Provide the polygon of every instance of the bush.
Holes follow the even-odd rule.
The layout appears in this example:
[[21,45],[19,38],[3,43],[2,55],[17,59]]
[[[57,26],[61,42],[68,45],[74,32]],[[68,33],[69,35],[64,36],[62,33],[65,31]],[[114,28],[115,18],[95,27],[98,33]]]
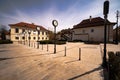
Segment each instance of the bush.
[[120,80],[120,55],[119,57],[120,52],[116,52],[116,54],[113,53],[115,52],[108,52],[109,60],[109,79],[112,80]]
[[0,40],[0,44],[8,44],[13,43],[11,40]]
[[[44,41],[39,41],[40,44],[54,44],[54,40],[46,40]],[[62,44],[66,44],[66,41],[56,41],[56,44],[61,45]]]

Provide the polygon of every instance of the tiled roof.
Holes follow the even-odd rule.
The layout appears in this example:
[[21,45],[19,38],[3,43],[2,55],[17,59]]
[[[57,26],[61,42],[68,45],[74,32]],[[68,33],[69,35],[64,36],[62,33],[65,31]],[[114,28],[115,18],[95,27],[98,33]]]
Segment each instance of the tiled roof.
[[71,29],[69,28],[70,29],[65,29],[61,30],[61,33],[64,34],[71,34]]
[[30,29],[28,28],[35,29],[37,28],[35,27],[40,27],[40,30],[44,30],[47,31],[47,29],[46,29],[42,26],[36,25],[32,23],[33,24],[22,22],[14,24],[9,24],[10,27],[16,26],[17,27],[24,27]]
[[[97,26],[95,27],[99,26],[103,26],[104,24],[104,19],[100,17],[95,17],[97,18],[87,19],[86,19],[81,22],[73,27],[73,29],[80,28],[93,27]],[[115,24],[117,23],[113,23],[107,20],[107,24],[111,25],[110,24],[116,25]]]

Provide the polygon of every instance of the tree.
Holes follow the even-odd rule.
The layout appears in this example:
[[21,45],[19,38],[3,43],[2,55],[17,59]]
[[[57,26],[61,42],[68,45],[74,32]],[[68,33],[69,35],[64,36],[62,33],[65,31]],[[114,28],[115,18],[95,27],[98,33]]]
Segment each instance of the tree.
[[0,29],[1,37],[2,40],[6,40],[6,33],[7,31],[8,33],[7,28],[5,25],[0,25]]
[[51,31],[49,31],[49,40],[54,40],[54,33]]

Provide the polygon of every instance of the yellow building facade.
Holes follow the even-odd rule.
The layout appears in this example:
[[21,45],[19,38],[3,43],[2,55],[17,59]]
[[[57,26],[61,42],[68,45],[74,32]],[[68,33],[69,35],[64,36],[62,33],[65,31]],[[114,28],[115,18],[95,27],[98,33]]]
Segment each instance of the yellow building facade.
[[[33,24],[34,23],[31,24],[23,22],[19,22],[21,23],[11,24],[9,24],[9,25],[11,29],[10,33],[11,39],[13,42],[22,42],[26,43],[30,41],[33,42],[47,40],[49,40],[49,37],[48,30],[41,26]],[[39,27],[39,30],[36,29]]]

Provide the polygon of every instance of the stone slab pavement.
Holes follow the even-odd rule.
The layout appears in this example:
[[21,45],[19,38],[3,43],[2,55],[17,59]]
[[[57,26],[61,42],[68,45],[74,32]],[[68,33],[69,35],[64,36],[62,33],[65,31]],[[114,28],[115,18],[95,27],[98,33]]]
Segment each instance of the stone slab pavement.
[[[48,45],[49,49],[47,52],[47,45],[43,45],[43,51],[42,49],[42,45],[39,45],[39,49],[37,49],[33,47],[28,47],[27,45],[17,44],[6,44],[0,45],[0,80],[103,80],[103,70],[101,66],[102,61],[102,57],[101,48],[103,48],[103,44],[98,45],[94,45],[81,43],[68,43],[64,45],[57,45],[57,53],[55,54],[53,54],[53,45]],[[107,46],[110,46],[109,49],[112,50],[110,49],[115,50],[111,47],[113,46],[115,49],[116,50],[114,51],[119,50],[118,46],[120,47],[120,45],[114,45],[110,44]],[[81,50],[81,59],[79,62],[79,47]],[[65,46],[66,48],[66,56],[64,56],[65,52]],[[116,46],[117,48],[117,49],[115,48]]]

